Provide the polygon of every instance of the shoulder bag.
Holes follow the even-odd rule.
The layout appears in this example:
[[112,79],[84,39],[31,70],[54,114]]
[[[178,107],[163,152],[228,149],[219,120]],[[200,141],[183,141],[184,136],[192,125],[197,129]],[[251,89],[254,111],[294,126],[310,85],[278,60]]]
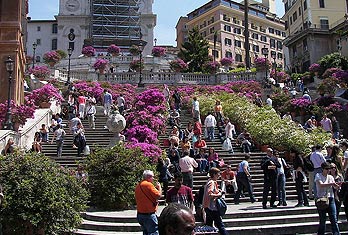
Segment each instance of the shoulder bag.
[[328,189],[327,189],[324,197],[317,198],[315,201],[315,204],[318,210],[326,210],[329,206],[329,199],[327,195],[328,193]]

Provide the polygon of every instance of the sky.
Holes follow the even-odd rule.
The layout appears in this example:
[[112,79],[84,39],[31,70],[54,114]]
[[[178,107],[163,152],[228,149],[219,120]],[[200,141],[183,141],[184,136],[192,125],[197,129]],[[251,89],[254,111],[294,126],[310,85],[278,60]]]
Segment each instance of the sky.
[[[180,16],[186,16],[190,12],[196,9],[209,1],[210,0],[154,0],[153,8],[153,12],[157,15],[157,24],[155,28],[155,37],[157,40],[157,45],[171,45],[176,46],[176,32],[175,27]],[[59,0],[29,0],[29,16],[34,20],[39,20],[54,19],[54,15],[57,15],[59,10]],[[282,0],[276,0],[277,10],[276,8],[277,15],[281,17],[284,13],[284,8]],[[239,0],[236,2],[240,2]]]

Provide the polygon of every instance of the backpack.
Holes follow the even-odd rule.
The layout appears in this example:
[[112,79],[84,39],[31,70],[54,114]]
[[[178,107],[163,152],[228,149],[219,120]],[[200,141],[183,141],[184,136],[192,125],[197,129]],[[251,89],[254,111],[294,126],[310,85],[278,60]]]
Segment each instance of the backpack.
[[313,172],[314,170],[314,166],[312,162],[309,157],[305,157],[303,158],[304,166],[305,170],[309,172]]

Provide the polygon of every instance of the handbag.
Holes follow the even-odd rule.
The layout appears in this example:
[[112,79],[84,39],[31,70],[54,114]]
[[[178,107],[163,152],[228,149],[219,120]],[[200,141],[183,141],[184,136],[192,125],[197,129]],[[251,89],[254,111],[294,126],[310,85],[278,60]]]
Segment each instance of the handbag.
[[227,209],[227,205],[224,199],[222,198],[217,198],[216,201],[216,206],[218,210],[220,216],[224,216],[226,213]]
[[90,149],[89,145],[86,145],[84,149],[84,151],[83,151],[85,156],[90,155]]
[[223,143],[222,148],[222,149],[228,151],[232,149],[232,144],[230,139],[228,138],[227,137]]
[[315,204],[318,210],[326,210],[329,206],[329,198],[325,196],[326,197],[317,198],[315,202]]

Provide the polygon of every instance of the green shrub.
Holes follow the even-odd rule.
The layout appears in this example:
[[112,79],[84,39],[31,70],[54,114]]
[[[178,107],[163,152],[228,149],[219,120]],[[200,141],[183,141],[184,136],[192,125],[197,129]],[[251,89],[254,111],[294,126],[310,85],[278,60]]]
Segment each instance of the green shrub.
[[87,191],[82,187],[82,183],[77,180],[74,176],[70,176],[67,171],[56,163],[45,157],[37,154],[16,152],[15,154],[0,157],[0,181],[3,187],[5,196],[3,205],[0,211],[0,221],[4,227],[4,234],[29,234],[31,229],[36,234],[39,230],[44,230],[46,234],[60,234],[77,228],[81,221],[80,212],[85,210],[88,197]]
[[135,186],[142,178],[143,171],[147,169],[152,170],[156,169],[150,162],[149,158],[146,158],[138,148],[134,149],[127,149],[122,145],[117,145],[112,148],[95,149],[97,150],[87,158],[86,163],[87,164],[86,168],[89,174],[89,181],[91,193],[91,204],[101,209],[124,209],[129,208],[135,204],[134,193]]

